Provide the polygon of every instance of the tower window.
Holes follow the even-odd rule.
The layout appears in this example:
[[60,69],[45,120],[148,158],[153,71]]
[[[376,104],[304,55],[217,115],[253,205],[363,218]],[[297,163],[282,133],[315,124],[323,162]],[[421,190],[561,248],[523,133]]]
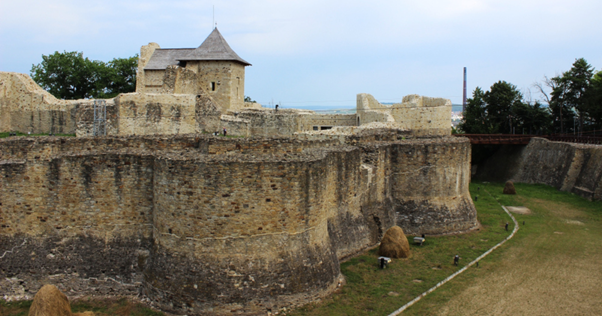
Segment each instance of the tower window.
[[215,82],[211,82],[211,91],[215,91],[216,83]]

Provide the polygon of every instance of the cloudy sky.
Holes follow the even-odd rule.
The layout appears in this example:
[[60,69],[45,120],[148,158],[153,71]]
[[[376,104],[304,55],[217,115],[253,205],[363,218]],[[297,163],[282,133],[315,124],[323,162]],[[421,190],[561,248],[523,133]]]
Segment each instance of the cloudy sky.
[[[490,0],[356,1],[277,0],[214,1],[94,0],[0,0],[0,71],[29,73],[32,65],[41,62],[41,56],[58,51],[81,51],[91,59],[108,61],[115,57],[128,57],[138,53],[141,46],[154,41],[164,48],[198,47],[212,30],[213,7],[218,28],[235,51],[254,66],[247,67],[245,94],[264,104],[282,103],[284,107],[324,106],[333,107],[354,107],[356,93],[372,93],[380,102],[399,102],[404,95],[413,94],[450,98],[456,105],[462,102],[462,67],[468,67],[468,94],[477,86],[488,88],[499,79],[511,82],[527,93],[533,82],[568,70],[576,58],[583,57],[599,71],[602,67],[602,0]],[[540,97],[532,90],[533,99]]]

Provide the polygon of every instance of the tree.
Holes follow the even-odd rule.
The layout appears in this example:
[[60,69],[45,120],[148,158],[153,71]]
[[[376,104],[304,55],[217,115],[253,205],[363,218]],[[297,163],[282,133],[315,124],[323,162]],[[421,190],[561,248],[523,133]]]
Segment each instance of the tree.
[[490,90],[484,92],[481,88],[477,87],[473,94],[473,98],[469,99],[463,119],[459,126],[461,130],[467,133],[481,134],[502,133],[508,134],[513,133],[547,133],[550,126],[551,119],[548,110],[542,106],[538,101],[533,104],[523,101],[523,96],[516,86],[504,81],[499,81],[491,86]]
[[[602,71],[600,71],[594,75],[590,83],[590,87],[588,95],[587,110],[591,120],[591,125],[592,129],[597,130],[602,130]],[[598,134],[599,132],[595,133]]]
[[469,134],[487,134],[491,132],[487,116],[486,104],[484,100],[484,91],[478,86],[473,93],[473,97],[467,100],[466,110],[463,114],[463,117],[458,127],[462,131]]
[[[593,73],[593,67],[587,63],[585,59],[579,57],[573,64],[571,69],[560,76],[556,76],[551,79],[554,83],[555,87],[551,93],[550,106],[553,109],[554,121],[559,127],[561,133],[573,131],[576,128],[583,132],[584,121],[589,121],[588,106],[589,91]],[[578,116],[579,123],[578,128],[573,119]]]
[[251,97],[249,96],[245,96],[244,101],[244,102],[255,103],[256,103],[256,101],[251,99]]
[[108,63],[100,61],[92,61],[84,57],[82,52],[65,52],[61,53],[57,52],[51,55],[42,55],[43,60],[40,64],[32,65],[31,74],[32,79],[51,94],[60,99],[112,98],[120,93],[135,92],[135,77],[138,59],[138,55],[128,58],[117,58]]

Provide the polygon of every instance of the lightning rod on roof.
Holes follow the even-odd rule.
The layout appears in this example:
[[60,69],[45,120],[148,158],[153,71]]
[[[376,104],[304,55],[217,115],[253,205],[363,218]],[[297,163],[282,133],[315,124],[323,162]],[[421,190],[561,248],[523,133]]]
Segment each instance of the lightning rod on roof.
[[214,29],[216,24],[215,23],[215,15],[214,4],[213,6],[213,23],[212,24],[214,27]]

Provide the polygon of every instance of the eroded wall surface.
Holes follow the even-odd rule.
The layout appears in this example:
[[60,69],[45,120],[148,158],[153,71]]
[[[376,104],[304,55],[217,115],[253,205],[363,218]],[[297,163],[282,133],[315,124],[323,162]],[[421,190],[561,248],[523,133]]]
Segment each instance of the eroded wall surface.
[[0,72],[0,131],[19,131],[25,133],[29,132],[34,133],[58,133],[71,134],[75,133],[76,127],[76,119],[79,106],[88,102],[85,100],[67,101],[63,100],[59,100],[37,85],[28,75],[18,73],[6,72]]
[[513,179],[518,182],[547,184],[563,191],[573,192],[589,199],[602,200],[602,146],[548,141],[541,138],[533,138],[523,152],[518,173]]
[[142,294],[163,309],[192,314],[263,313],[283,307],[301,305],[332,292],[340,281],[339,261],[378,243],[385,230],[397,223],[406,231],[416,233],[453,233],[476,227],[476,213],[468,195],[467,169],[470,145],[466,139],[403,140],[401,134],[394,132],[349,136],[345,140],[277,138],[229,139],[211,136],[66,138],[51,137],[0,139],[0,253],[3,257],[0,273],[0,294],[10,297],[28,297],[43,283],[53,283],[63,290],[71,289],[78,294],[105,295]]
[[360,124],[379,123],[391,123],[400,128],[411,130],[415,136],[446,136],[451,134],[451,100],[440,98],[434,98],[416,95],[409,95],[404,97],[401,103],[397,103],[391,105],[379,103],[374,97],[368,94],[362,93],[357,95],[357,113]]

